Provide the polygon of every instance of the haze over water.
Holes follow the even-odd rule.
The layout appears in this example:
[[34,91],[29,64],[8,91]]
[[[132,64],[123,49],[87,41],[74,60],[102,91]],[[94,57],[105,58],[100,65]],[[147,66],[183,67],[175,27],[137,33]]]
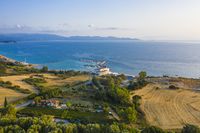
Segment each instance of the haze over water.
[[50,69],[83,70],[89,70],[85,65],[89,63],[80,61],[84,59],[97,60],[104,60],[107,62],[107,66],[111,68],[111,71],[121,73],[136,75],[139,71],[143,70],[147,71],[149,75],[157,76],[165,74],[172,76],[178,75],[179,76],[193,77],[197,78],[200,77],[200,45],[196,44],[171,43],[157,42],[151,42],[129,41],[81,41],[78,42],[74,41],[49,41],[44,42],[19,42],[15,44],[0,44],[0,53],[11,58],[21,61],[27,60],[28,63],[47,65]]

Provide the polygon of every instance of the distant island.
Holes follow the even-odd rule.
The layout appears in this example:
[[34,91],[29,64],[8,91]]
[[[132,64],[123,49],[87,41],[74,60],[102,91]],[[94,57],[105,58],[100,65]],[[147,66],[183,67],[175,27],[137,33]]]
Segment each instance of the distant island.
[[61,40],[65,41],[64,40],[74,41],[72,40],[81,41],[88,41],[92,40],[105,41],[117,41],[124,40],[131,41],[138,40],[140,39],[132,38],[123,38],[108,36],[110,37],[93,36],[72,36],[68,37],[52,34],[33,34],[18,33],[14,34],[0,34],[0,42],[5,43],[15,43],[21,41],[48,41]]

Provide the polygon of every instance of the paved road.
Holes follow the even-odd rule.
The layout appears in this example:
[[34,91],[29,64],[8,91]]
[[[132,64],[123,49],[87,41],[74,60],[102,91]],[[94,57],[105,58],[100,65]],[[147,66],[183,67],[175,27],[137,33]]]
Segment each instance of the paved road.
[[33,100],[30,100],[26,102],[21,104],[16,105],[16,109],[19,109],[27,106],[32,103]]
[[119,121],[120,121],[120,118],[116,112],[111,108],[110,107],[110,111],[115,119]]

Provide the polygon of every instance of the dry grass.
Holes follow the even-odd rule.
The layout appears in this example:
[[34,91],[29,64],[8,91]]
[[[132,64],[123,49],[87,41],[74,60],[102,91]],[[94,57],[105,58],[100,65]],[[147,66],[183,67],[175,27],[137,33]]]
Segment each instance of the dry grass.
[[13,90],[5,88],[0,87],[0,106],[3,105],[5,97],[7,97],[8,102],[10,102],[23,98],[27,96],[26,94],[19,93]]
[[13,76],[8,76],[0,77],[1,80],[6,81],[10,81],[13,85],[17,85],[21,87],[23,89],[28,89],[33,92],[37,93],[38,91],[32,86],[22,81],[22,80],[30,77],[30,75],[15,75]]
[[181,128],[184,124],[188,123],[196,125],[200,125],[200,93],[191,90],[185,89],[172,90],[166,89],[166,86],[164,85],[153,83],[155,84],[150,84],[145,87],[142,89],[135,91],[134,95],[138,95],[142,96],[142,102],[141,107],[144,112],[146,116],[147,121],[152,125],[158,126],[164,129],[176,129]]
[[71,85],[75,83],[82,82],[86,81],[90,79],[90,76],[86,75],[75,76],[63,79],[61,77],[53,76],[55,75],[45,74],[44,77],[47,82],[47,83],[44,84],[45,87],[56,86],[62,86],[67,84]]

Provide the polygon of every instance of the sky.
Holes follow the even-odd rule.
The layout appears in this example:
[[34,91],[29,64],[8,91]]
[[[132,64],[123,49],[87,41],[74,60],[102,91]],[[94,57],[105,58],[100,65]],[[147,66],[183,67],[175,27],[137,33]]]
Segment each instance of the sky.
[[81,35],[82,36],[108,36],[125,37],[138,38],[148,40],[200,40],[200,0],[0,0],[0,33],[44,33],[57,34],[67,36]]

